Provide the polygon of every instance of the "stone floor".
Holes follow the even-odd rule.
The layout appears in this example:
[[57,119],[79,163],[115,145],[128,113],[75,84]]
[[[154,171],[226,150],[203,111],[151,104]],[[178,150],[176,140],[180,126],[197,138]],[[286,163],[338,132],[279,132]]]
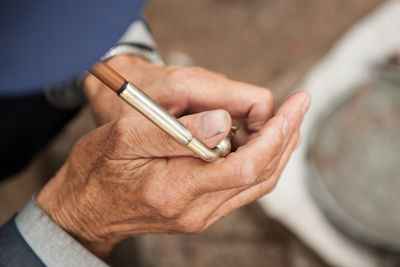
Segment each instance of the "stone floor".
[[[378,4],[379,0],[243,0],[208,0],[196,1],[174,0],[150,0],[146,10],[146,15],[151,26],[161,53],[168,63],[187,65],[199,65],[225,74],[232,78],[267,86],[275,92],[279,101],[288,94],[291,89],[313,63],[321,57],[338,37],[353,23]],[[278,267],[327,266],[316,255],[279,223],[267,217],[255,203],[241,209],[218,223],[203,233],[196,236],[178,235],[147,235],[124,241],[114,251],[109,260],[115,266],[227,266],[274,266]],[[54,172],[63,161],[71,146],[79,137],[94,127],[91,121],[89,112],[86,108],[77,119],[47,148],[36,158],[26,170],[0,184],[0,223],[19,210],[30,197]]]

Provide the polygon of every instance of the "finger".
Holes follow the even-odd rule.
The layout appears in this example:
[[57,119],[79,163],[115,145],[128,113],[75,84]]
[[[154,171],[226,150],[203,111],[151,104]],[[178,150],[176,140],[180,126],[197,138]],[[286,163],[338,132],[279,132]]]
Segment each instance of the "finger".
[[[245,187],[240,190],[239,188],[232,189],[225,193],[220,200],[219,205],[212,216],[211,214],[209,221],[205,224],[205,228],[214,223],[221,218],[228,215],[230,213],[240,207],[258,199],[271,191],[276,185],[293,152],[298,147],[301,137],[298,129],[294,132],[292,137],[284,150],[272,161],[270,165],[275,165],[276,167],[267,166],[262,175],[268,178],[261,178],[262,182],[255,185]],[[285,113],[290,116],[289,112]],[[293,105],[294,103],[288,102]]]
[[[297,92],[289,97],[279,108],[276,115],[282,115],[287,117],[289,121],[289,128],[298,128],[300,125],[306,112],[307,112],[309,107],[311,103],[311,99],[308,93],[304,92]],[[250,139],[258,135],[256,133],[252,133],[249,137]]]
[[[204,193],[204,188],[199,187],[197,183],[193,183],[197,179],[187,179],[181,180],[184,185],[190,185],[185,188],[192,188],[192,191],[196,192],[193,188],[199,190],[194,201],[190,203],[185,212],[181,216],[182,220],[193,219],[193,214],[197,214],[195,219],[200,222],[204,229],[217,220],[241,206],[246,204],[260,197],[271,190],[275,185],[294,148],[298,142],[299,136],[298,127],[294,133],[288,134],[292,137],[284,140],[284,145],[277,155],[272,160],[279,163],[273,163],[274,167],[265,169],[261,172],[259,180],[254,182],[258,185],[251,184],[234,187],[227,189],[215,188],[215,191],[208,191],[208,193]],[[297,105],[298,108],[293,113],[289,112],[285,114],[292,116],[301,116],[299,109],[302,105]],[[261,130],[258,136],[262,136],[267,132],[266,127]],[[299,96],[293,98],[299,98],[296,102],[291,105],[301,103],[303,99]],[[203,172],[208,174],[204,165],[200,167]],[[271,124],[275,120],[279,121],[280,115],[270,122]],[[192,176],[188,174],[186,177],[197,177],[192,171]],[[224,175],[219,175],[218,178],[224,180]],[[215,186],[217,183],[209,183]],[[191,182],[194,186],[190,186]]]
[[[180,215],[178,220],[182,222],[182,225],[186,225],[190,222],[195,221],[197,231],[202,231],[223,217],[225,217],[238,208],[257,199],[270,191],[276,185],[275,172],[271,177],[274,181],[266,180],[260,184],[234,188],[220,191],[201,194],[186,207],[184,212]],[[295,133],[293,140],[286,150],[283,154],[280,166],[286,165],[288,159],[298,140],[298,133]],[[279,168],[280,172],[284,168]]]
[[[226,110],[234,117],[248,117],[247,128],[251,131],[258,131],[272,116],[274,108],[274,97],[271,91],[265,88],[241,82],[231,80],[224,77],[200,68],[186,68],[180,75],[185,76],[186,80],[191,82],[183,84],[181,90],[190,91],[187,95],[188,107],[190,112],[196,112],[221,108]],[[184,78],[180,77],[181,81]]]
[[236,151],[228,155],[226,159],[216,163],[206,166],[207,171],[202,170],[196,177],[200,177],[198,183],[204,192],[214,191],[247,185],[254,183],[259,176],[270,163],[282,150],[287,143],[290,142],[292,134],[297,131],[299,127],[304,114],[305,106],[309,105],[310,100],[307,93],[300,92],[293,95],[286,101],[278,111],[278,115],[269,121],[257,134],[257,135],[246,144],[242,146]]
[[275,157],[264,170],[264,175],[260,175],[258,178],[258,182],[263,181],[264,177],[270,177],[266,174],[270,174],[275,171],[281,161],[282,154],[286,152],[288,146],[292,140],[292,134],[294,134],[296,139],[298,138],[299,134],[299,128],[305,114],[309,107],[310,103],[310,98],[308,94],[303,92],[299,92],[289,97],[279,109],[277,113],[282,115],[287,116],[289,123],[289,128],[290,128],[288,137],[285,139],[283,147],[280,154]]
[[[113,148],[114,154],[110,153],[113,157],[128,159],[134,157],[166,157],[194,155],[189,149],[180,144],[167,134],[153,124],[145,118],[131,117],[126,117],[114,123],[111,128],[109,136],[109,146]],[[218,144],[224,138],[228,135],[231,125],[231,119],[228,113],[223,110],[214,110],[186,116],[179,119],[195,136],[207,146],[211,148]]]
[[[226,205],[225,203],[229,201],[236,201],[231,199],[242,192],[247,190],[253,187],[257,187],[258,181],[254,184],[218,191],[206,193],[205,194],[200,192],[198,193],[196,198],[186,208],[185,214],[182,214],[183,217],[188,216],[193,217],[195,212],[199,216],[201,216],[197,218],[200,220],[206,219],[207,221],[211,215],[222,205]],[[269,185],[270,189],[274,187],[277,181],[276,176],[281,173],[295,147],[298,142],[299,138],[299,134],[297,131],[293,136],[292,141],[286,146],[284,150],[279,153],[279,156],[275,157],[273,161],[277,161],[275,168],[270,170],[264,170],[263,176],[267,177],[258,179],[266,186]],[[267,180],[270,178],[273,180],[271,181]],[[264,180],[270,181],[268,183]],[[185,184],[187,182],[181,182]],[[257,198],[257,194],[255,197]]]
[[[290,152],[289,156],[295,149],[298,145],[298,143],[300,139],[299,128],[296,128],[291,131],[291,135],[287,138],[285,139],[283,147],[279,154],[267,165],[261,175],[258,176],[256,183],[260,183],[267,179],[269,179],[272,174],[279,168],[284,160],[285,155],[289,154]],[[296,143],[293,149],[292,148],[293,141],[294,139]]]
[[[308,94],[304,92],[300,92],[295,94],[288,98],[278,110],[277,114],[281,114],[287,116],[289,121],[289,127],[294,130],[288,133],[292,133],[296,136],[294,138],[300,142],[299,128],[305,114],[310,106],[311,100]],[[280,154],[268,165],[264,171],[264,177],[273,172],[278,167],[281,162],[281,154]],[[292,138],[290,135],[285,141],[284,148],[281,153],[287,153],[287,148],[289,141],[291,142]],[[296,143],[295,148],[299,145]]]
[[[259,179],[263,181],[258,184],[251,186],[254,187],[259,187],[259,189],[264,195],[270,192],[274,189],[277,184],[282,172],[286,166],[292,155],[300,138],[299,132],[298,131],[293,134],[292,139],[286,148],[281,155],[277,164],[276,168],[273,170],[268,170],[266,169],[262,175],[268,178]],[[262,195],[257,196],[250,202],[261,197]]]
[[196,180],[196,187],[202,192],[209,192],[247,185],[253,183],[258,175],[273,158],[281,151],[285,138],[287,135],[288,123],[286,118],[282,116],[277,116],[270,120],[260,132],[258,136],[254,138],[234,152],[230,153],[226,158],[211,164],[204,165],[199,169],[196,168],[192,169],[192,173]]
[[[235,188],[217,192],[210,193],[210,196],[207,196],[207,201],[202,200],[202,202],[200,198],[200,203],[204,202],[208,209],[209,217],[214,214],[216,210],[221,208],[223,210],[226,208],[236,209],[259,198],[268,193],[275,187],[282,172],[284,168],[287,164],[300,138],[299,132],[295,132],[292,139],[288,145],[285,150],[280,153],[280,156],[275,158],[277,162],[277,167],[273,170],[265,170],[263,175],[267,177],[258,179],[262,182],[247,186]],[[248,193],[241,193],[245,191],[249,191],[249,199],[239,199]],[[227,210],[225,214],[218,213],[220,214],[218,215],[225,216],[234,210]],[[245,203],[237,203],[235,207],[235,201],[245,200]],[[253,195],[250,194],[252,190],[257,192]],[[224,204],[228,201],[232,203],[229,204]],[[258,188],[257,189],[248,190],[252,188]],[[199,208],[199,205],[196,205],[196,208]],[[237,197],[240,193],[242,196]],[[221,207],[223,205],[227,207]]]
[[[239,187],[234,187],[230,189],[216,192],[207,193],[199,196],[199,198],[192,202],[187,211],[188,216],[191,216],[191,207],[193,208],[193,212],[201,210],[201,215],[197,220],[204,220],[203,229],[240,207],[259,198],[272,190],[275,186],[294,149],[297,145],[300,139],[298,127],[296,123],[301,121],[302,116],[299,111],[303,111],[302,102],[303,104],[301,93],[289,98],[289,104],[281,110],[281,112],[291,117],[292,123],[298,128],[293,128],[294,132],[288,134],[292,137],[284,139],[284,144],[282,149],[274,158],[261,174],[262,177],[258,179],[261,183],[256,182],[256,185],[250,185]],[[296,108],[291,110],[294,105]],[[297,101],[292,100],[297,98]],[[264,133],[261,130],[261,135]]]
[[310,106],[311,102],[311,99],[308,93],[304,92],[297,92],[288,98],[281,106],[277,111],[277,115],[283,115],[288,117],[289,121],[289,127],[295,128],[299,127],[305,114],[308,110]]
[[[281,152],[265,169],[262,175],[258,178],[259,182],[266,181],[268,177],[269,182],[265,184],[270,184],[270,188],[274,188],[278,180],[293,152],[299,145],[300,140],[301,142],[300,130],[299,128],[303,118],[309,107],[310,103],[309,99],[307,99],[307,95],[305,95],[306,99],[301,108],[303,116],[299,116],[295,117],[290,116],[290,112],[296,115],[296,109],[293,109],[293,105],[294,107],[296,103],[290,102],[287,103],[291,104],[287,110],[281,110],[280,114],[285,114],[290,117],[289,121],[291,121],[291,127],[297,127],[292,131],[293,135],[292,137],[285,139],[289,141],[287,144],[284,144],[285,148]],[[302,93],[296,94],[292,97],[297,97]],[[289,98],[290,101],[293,98]]]
[[[275,187],[284,169],[288,163],[293,153],[296,149],[296,147],[301,137],[300,136],[299,132],[297,132],[294,137],[293,140],[288,147],[288,148],[284,153],[277,167],[272,175],[270,174],[268,175],[272,178],[269,179],[269,185],[271,190]],[[269,193],[269,191],[264,193],[265,194]]]
[[284,154],[277,170],[271,177],[271,179],[268,179],[263,182],[247,188],[244,190],[240,191],[236,189],[232,189],[231,192],[232,197],[228,200],[227,197],[229,197],[229,193],[225,193],[224,199],[219,200],[219,206],[215,210],[204,225],[204,229],[205,229],[220,219],[228,215],[239,208],[260,198],[266,194],[270,193],[275,187],[284,168],[287,164],[299,138],[299,134],[295,134],[295,138],[293,138],[290,144]]

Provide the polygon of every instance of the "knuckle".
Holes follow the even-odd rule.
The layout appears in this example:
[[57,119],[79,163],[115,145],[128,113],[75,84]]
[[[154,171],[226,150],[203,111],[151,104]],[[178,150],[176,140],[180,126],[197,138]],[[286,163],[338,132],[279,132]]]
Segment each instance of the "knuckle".
[[206,220],[204,219],[200,219],[195,216],[188,216],[177,219],[177,223],[178,227],[182,232],[190,234],[196,234],[200,233],[204,231],[204,227],[206,223]]
[[271,147],[274,151],[280,151],[281,148],[284,143],[285,138],[284,137],[281,129],[277,127],[271,127],[270,130],[270,140],[272,140]]
[[271,109],[275,108],[274,107],[275,101],[275,97],[271,90],[268,89],[263,87],[256,87],[257,91],[254,92],[257,93],[258,99],[257,101],[264,106],[265,104]]
[[273,173],[276,169],[278,167],[278,163],[279,163],[278,157],[274,157],[272,160],[267,166],[264,170],[264,174],[268,176],[269,175]]
[[185,179],[182,179],[181,182],[182,188],[185,188],[186,193],[192,198],[195,198],[199,196],[203,193],[202,190],[202,184],[200,180],[194,175],[188,174],[189,175],[185,175]]
[[272,175],[274,176],[270,177],[270,183],[268,183],[263,190],[264,191],[263,195],[266,195],[272,192],[276,187],[278,183],[280,175]]
[[269,102],[270,104],[274,104],[275,100],[274,94],[273,94],[271,90],[267,89],[265,89],[264,92],[264,97],[268,103]]
[[206,75],[210,72],[205,69],[200,67],[193,66],[195,67],[176,67],[170,70],[169,80],[175,85],[179,84],[186,80],[191,80],[196,79],[200,76]]
[[168,68],[167,70],[168,74],[166,78],[166,81],[167,87],[173,90],[179,90],[183,88],[180,85],[182,81],[184,78],[183,70],[184,68],[182,67],[172,66],[170,67],[166,67]]
[[163,205],[165,206],[159,207],[159,209],[160,215],[165,218],[170,219],[174,219],[178,217],[181,213],[180,209],[174,208],[176,207],[167,206]]
[[166,81],[169,87],[177,93],[181,94],[182,98],[189,98],[192,92],[194,82],[197,86],[197,88],[201,88],[204,84],[204,80],[212,80],[217,81],[221,79],[228,79],[223,74],[212,72],[204,68],[195,66],[189,67],[171,67],[168,71],[168,77]]
[[190,93],[190,91],[188,91],[188,88],[192,88],[190,86],[194,79],[199,76],[202,71],[201,68],[197,67],[170,67],[166,82],[168,85],[167,87],[174,91],[182,96],[182,98],[187,98]]
[[150,207],[158,214],[162,217],[168,219],[174,219],[178,217],[182,213],[183,209],[182,207],[183,201],[179,201],[176,196],[172,192],[168,192],[168,190],[160,190],[150,185],[146,185],[142,190],[142,200],[146,205],[146,206]]
[[256,179],[258,175],[256,163],[254,161],[250,160],[246,160],[246,161],[239,165],[238,174],[238,178],[240,179],[239,184],[242,185],[247,185],[253,183]]
[[126,125],[125,119],[121,119],[116,121],[112,124],[110,132],[113,139],[119,139],[119,137],[123,135],[125,128],[125,123]]
[[147,198],[146,203],[152,207],[161,217],[168,219],[174,219],[178,217],[181,213],[181,209],[176,206],[172,205],[167,201],[160,198],[154,197],[151,197]]
[[129,145],[129,140],[127,140],[129,135],[132,135],[129,130],[129,127],[130,123],[128,119],[124,118],[114,122],[111,126],[108,136],[107,141],[108,146],[107,146],[111,152],[118,152],[122,149],[120,148],[125,148],[128,143]]
[[170,73],[169,78],[172,83],[177,84],[188,78],[189,78],[194,75],[195,71],[195,67],[175,67],[172,69],[170,69]]
[[188,76],[189,75],[193,75],[198,76],[196,75],[202,74],[208,72],[207,70],[201,67],[195,66],[191,66],[193,67],[188,67],[184,68],[184,69]]

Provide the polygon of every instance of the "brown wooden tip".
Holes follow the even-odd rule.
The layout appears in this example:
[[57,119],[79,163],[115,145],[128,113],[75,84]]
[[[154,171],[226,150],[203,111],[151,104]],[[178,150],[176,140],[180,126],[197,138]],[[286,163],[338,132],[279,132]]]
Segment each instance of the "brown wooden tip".
[[126,80],[126,79],[119,74],[113,69],[105,63],[103,62],[98,62],[88,71],[92,74],[105,84],[114,91],[117,92],[122,87]]

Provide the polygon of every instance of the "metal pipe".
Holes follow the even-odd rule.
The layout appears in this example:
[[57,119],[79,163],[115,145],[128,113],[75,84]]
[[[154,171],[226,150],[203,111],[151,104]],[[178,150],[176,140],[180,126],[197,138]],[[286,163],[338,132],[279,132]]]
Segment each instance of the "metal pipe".
[[231,150],[231,144],[230,139],[236,132],[238,126],[232,126],[231,130],[227,137],[218,144],[215,148],[211,149],[208,148],[201,142],[178,120],[138,88],[133,84],[127,81],[104,62],[98,62],[90,71],[91,73],[119,95],[124,101],[137,110],[161,129],[168,134],[178,142],[188,148],[202,159],[208,162],[212,162],[222,157],[225,157]]
[[[161,129],[168,134],[178,142],[188,148],[202,159],[209,162],[215,161],[219,158],[224,157],[230,152],[231,148],[230,138],[235,133],[231,133],[213,149],[209,149],[194,136],[183,124],[134,85],[128,82],[119,90],[119,96],[126,102],[137,110]],[[235,129],[232,131],[236,131],[236,127]]]

